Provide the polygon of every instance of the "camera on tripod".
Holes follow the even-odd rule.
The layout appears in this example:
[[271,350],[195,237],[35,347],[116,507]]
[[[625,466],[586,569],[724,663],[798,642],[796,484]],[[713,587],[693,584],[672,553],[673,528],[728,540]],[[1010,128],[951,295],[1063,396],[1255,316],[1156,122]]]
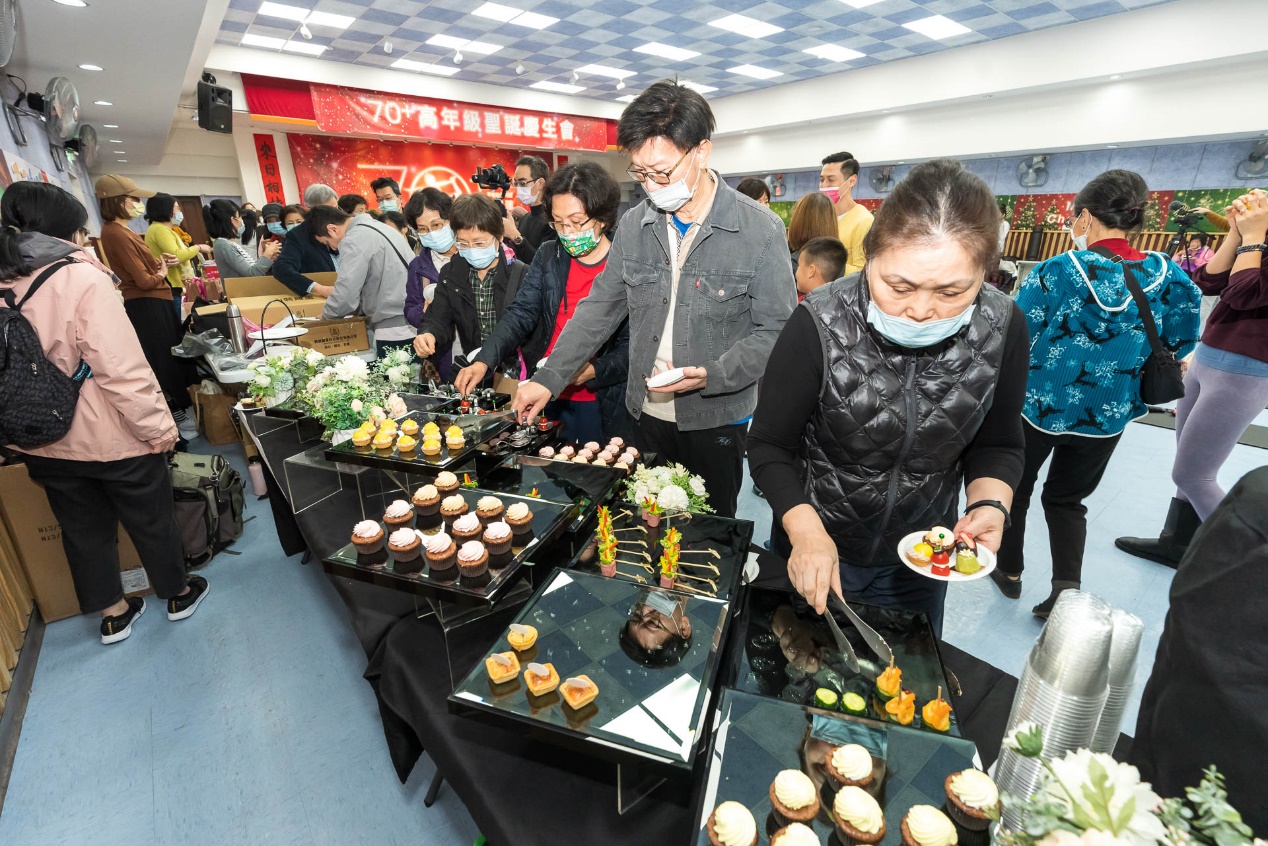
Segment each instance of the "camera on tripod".
[[501,164],[495,164],[489,167],[480,167],[472,177],[472,182],[483,189],[490,190],[501,190],[503,200],[512,185],[511,179]]

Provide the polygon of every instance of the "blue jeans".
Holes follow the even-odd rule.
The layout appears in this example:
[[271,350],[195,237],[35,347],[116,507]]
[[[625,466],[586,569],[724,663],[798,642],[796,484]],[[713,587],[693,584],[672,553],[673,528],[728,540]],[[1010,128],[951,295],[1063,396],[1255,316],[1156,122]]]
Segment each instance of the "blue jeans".
[[552,400],[544,409],[546,416],[560,421],[562,425],[562,435],[565,440],[583,444],[590,441],[606,443],[597,401]]
[[178,325],[183,323],[182,304],[183,306],[183,290],[174,288],[172,290],[172,299]]

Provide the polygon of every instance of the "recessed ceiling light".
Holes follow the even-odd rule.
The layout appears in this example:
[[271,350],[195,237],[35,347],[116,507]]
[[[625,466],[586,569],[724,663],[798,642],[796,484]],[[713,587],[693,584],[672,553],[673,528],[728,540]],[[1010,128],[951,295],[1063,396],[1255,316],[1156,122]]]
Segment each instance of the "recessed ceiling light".
[[531,12],[525,12],[509,22],[514,25],[534,29],[544,29],[558,22],[558,18],[548,16]]
[[301,22],[305,21],[309,14],[308,9],[275,2],[263,2],[258,10],[258,14],[271,17],[276,17]]
[[92,64],[81,64],[77,66],[81,69],[81,70],[99,72],[104,70],[104,68],[100,66]]
[[628,94],[616,98],[617,101],[627,103],[633,102],[636,99],[636,95]]
[[690,81],[682,80],[680,84],[701,94],[713,92],[719,89],[715,87],[696,83]]
[[1115,144],[1111,144],[1107,145],[1107,148],[1111,149],[1115,149],[1119,148],[1119,145]]
[[53,1],[61,5],[78,8],[87,7],[88,3],[83,0],[55,0]]
[[321,56],[327,48],[325,45],[320,45],[301,42],[287,41],[282,48],[284,51],[314,56]]
[[601,65],[586,65],[576,69],[575,73],[586,75],[596,75],[620,80],[635,75],[637,72],[609,67]]
[[866,54],[834,44],[824,44],[801,51],[832,62],[846,62],[864,58]]
[[569,94],[575,94],[585,90],[585,86],[575,85],[563,83],[559,83],[547,80],[533,83],[528,87],[537,89]]
[[120,139],[110,139],[109,138],[108,143],[115,144],[120,144],[125,143]]
[[119,128],[119,125],[115,124],[102,124],[103,129],[104,128],[108,128],[110,129]]
[[533,29],[544,29],[558,22],[558,18],[531,12],[527,12],[497,3],[486,2],[471,13],[475,15]]
[[701,55],[698,51],[679,48],[655,42],[651,42],[635,48],[635,51],[677,61],[683,61]]
[[936,40],[941,40],[973,32],[972,30],[942,15],[932,15],[934,16],[912,21],[902,26]]
[[127,163],[128,160],[126,159],[117,159],[117,162],[122,163]]
[[451,76],[459,71],[459,67],[437,64],[425,63],[402,58],[394,62],[390,67],[405,70],[437,75]]
[[445,35],[438,34],[431,37],[426,43],[430,45],[455,49],[481,55],[489,55],[502,49],[502,45],[498,45],[479,41],[470,41]]
[[471,13],[475,15],[504,22],[508,22],[519,15],[522,11],[517,9],[496,3],[490,2],[486,2]]
[[753,65],[742,65],[728,69],[728,72],[763,80],[770,79],[782,75],[782,72],[777,71]]
[[126,151],[118,150],[114,150],[113,152],[117,155],[126,155]]
[[717,20],[711,21],[709,25],[751,38],[764,38],[785,30],[781,27],[775,26],[757,19],[738,14],[732,14]]
[[310,12],[304,22],[308,25],[321,26],[339,29],[346,29],[357,20],[353,17],[349,16],[317,11]]
[[286,43],[284,39],[247,33],[241,37],[240,44],[244,46],[250,46],[271,49],[279,49]]
[[882,0],[842,0],[840,1],[854,8],[864,8],[876,4]]
[[103,106],[112,106],[113,104],[112,102],[103,100],[94,101],[94,105]]

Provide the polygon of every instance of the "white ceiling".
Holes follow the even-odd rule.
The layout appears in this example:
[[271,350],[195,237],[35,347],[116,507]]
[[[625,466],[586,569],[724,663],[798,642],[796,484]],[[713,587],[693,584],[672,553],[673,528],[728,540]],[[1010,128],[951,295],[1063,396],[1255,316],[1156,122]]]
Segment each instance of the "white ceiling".
[[[3,71],[24,79],[31,92],[42,92],[50,77],[67,76],[78,89],[82,120],[97,128],[102,155],[96,171],[107,172],[116,159],[127,159],[129,164],[156,162],[162,157],[174,113],[184,90],[191,93],[229,0],[87,0],[87,7],[71,7],[48,0],[18,0],[18,35],[14,55]],[[99,72],[78,69],[81,62],[105,68]],[[6,86],[5,97],[11,104],[16,94],[12,86]],[[97,99],[111,102],[113,106],[95,106]],[[103,124],[118,124],[118,129],[104,128]]]

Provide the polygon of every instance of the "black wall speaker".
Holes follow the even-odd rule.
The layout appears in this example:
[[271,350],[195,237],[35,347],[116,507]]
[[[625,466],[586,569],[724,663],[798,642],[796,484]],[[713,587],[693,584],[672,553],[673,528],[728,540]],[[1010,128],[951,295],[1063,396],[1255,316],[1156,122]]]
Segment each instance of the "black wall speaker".
[[206,130],[228,134],[232,134],[232,91],[228,88],[217,85],[214,76],[205,73],[197,86],[198,118],[199,127]]

